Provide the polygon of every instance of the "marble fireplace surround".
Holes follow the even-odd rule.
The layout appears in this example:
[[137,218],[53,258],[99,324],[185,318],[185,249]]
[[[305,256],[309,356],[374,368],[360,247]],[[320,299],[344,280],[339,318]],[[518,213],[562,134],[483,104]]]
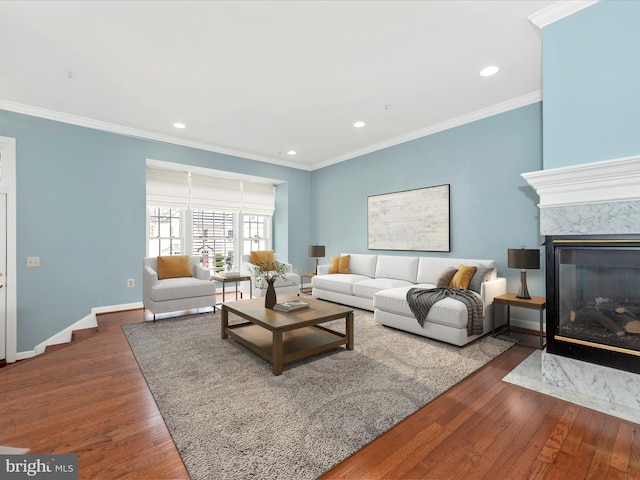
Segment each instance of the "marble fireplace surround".
[[[610,160],[526,173],[522,175],[536,191],[540,198],[540,232],[542,236],[553,235],[640,234],[640,155]],[[507,381],[635,422],[640,424],[640,375],[548,353],[537,351],[518,368],[505,377]]]

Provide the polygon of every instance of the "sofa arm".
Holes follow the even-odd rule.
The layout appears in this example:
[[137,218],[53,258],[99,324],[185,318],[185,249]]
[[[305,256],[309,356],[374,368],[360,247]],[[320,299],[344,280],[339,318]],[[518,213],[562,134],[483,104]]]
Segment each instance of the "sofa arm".
[[484,282],[481,285],[481,293],[480,291],[481,298],[486,307],[492,304],[495,297],[507,293],[507,285],[506,278],[499,277],[495,279],[490,281]]
[[330,266],[329,264],[324,264],[326,265],[318,265],[318,269],[317,274],[320,275],[324,275],[329,274]]
[[157,272],[152,269],[152,268],[148,265],[144,267],[143,272],[143,284],[148,286],[150,287],[154,285],[154,284],[158,282],[158,277]]
[[196,278],[206,280],[211,280],[211,273],[209,269],[204,267],[203,266],[198,264],[194,264],[193,267],[193,277]]

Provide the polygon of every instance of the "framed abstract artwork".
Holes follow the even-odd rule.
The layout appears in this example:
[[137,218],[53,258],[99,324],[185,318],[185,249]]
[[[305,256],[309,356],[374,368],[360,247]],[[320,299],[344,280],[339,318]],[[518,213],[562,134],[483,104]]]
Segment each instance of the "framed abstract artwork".
[[392,193],[368,196],[368,249],[380,250],[429,251],[450,252],[450,184],[442,185]]

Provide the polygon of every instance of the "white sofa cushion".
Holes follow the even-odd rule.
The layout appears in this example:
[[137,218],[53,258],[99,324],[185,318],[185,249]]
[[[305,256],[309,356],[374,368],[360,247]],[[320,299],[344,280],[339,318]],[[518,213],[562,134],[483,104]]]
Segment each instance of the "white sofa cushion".
[[208,280],[204,280],[191,277],[179,277],[166,279],[159,281],[151,287],[151,300],[158,302],[193,297],[215,295],[216,290],[214,283]]
[[314,288],[350,295],[353,295],[353,284],[362,281],[369,280],[369,277],[363,275],[351,274],[328,274],[326,275],[318,275],[312,278],[312,284]]
[[382,290],[400,287],[403,286],[413,286],[413,283],[404,280],[400,280],[389,278],[377,278],[360,281],[353,284],[353,295],[369,299],[373,298],[374,294]]
[[385,278],[403,280],[413,283],[416,283],[418,264],[418,257],[388,256],[380,255],[377,260],[375,274],[375,278]]
[[361,275],[372,278],[375,277],[376,265],[378,256],[369,254],[353,254],[345,253],[341,255],[350,255],[349,270],[351,274]]
[[[466,306],[463,302],[450,298],[445,298],[435,303],[431,308],[427,317],[427,321],[456,328],[467,328],[468,320],[468,311]],[[374,308],[407,316],[408,320],[417,322],[410,309],[406,299],[406,295],[409,289],[414,287],[421,288],[434,288],[434,286],[429,284],[415,285],[402,287],[381,291],[375,294],[373,298]]]

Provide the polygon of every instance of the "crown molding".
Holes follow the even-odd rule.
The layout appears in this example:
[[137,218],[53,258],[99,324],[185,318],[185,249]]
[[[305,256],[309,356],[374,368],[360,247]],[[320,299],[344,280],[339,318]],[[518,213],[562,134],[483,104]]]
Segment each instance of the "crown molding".
[[631,156],[616,159],[525,173],[521,175],[536,191],[540,197],[539,208],[545,208],[572,205],[595,204],[626,201],[637,201],[640,197],[640,156]]
[[531,93],[497,104],[421,129],[345,154],[323,162],[317,163],[313,166],[312,170],[326,167],[347,160],[407,142],[466,124],[502,113],[538,102],[542,100],[542,95],[541,91],[536,91]]
[[299,164],[284,161],[280,159],[231,149],[220,146],[185,139],[115,124],[41,108],[0,99],[0,109],[13,112],[79,126],[132,137],[157,141],[236,157],[303,170],[311,170]]
[[599,0],[565,0],[563,1],[559,1],[529,16],[528,19],[534,26],[541,30],[546,26],[568,16],[599,2]]
[[542,94],[540,90],[503,102],[415,131],[321,162],[309,166],[281,160],[277,158],[258,155],[200,142],[193,141],[171,136],[82,117],[0,99],[0,109],[88,128],[139,138],[151,140],[203,150],[241,158],[263,162],[301,170],[311,171],[413,140],[479,120],[538,102],[542,100]]

